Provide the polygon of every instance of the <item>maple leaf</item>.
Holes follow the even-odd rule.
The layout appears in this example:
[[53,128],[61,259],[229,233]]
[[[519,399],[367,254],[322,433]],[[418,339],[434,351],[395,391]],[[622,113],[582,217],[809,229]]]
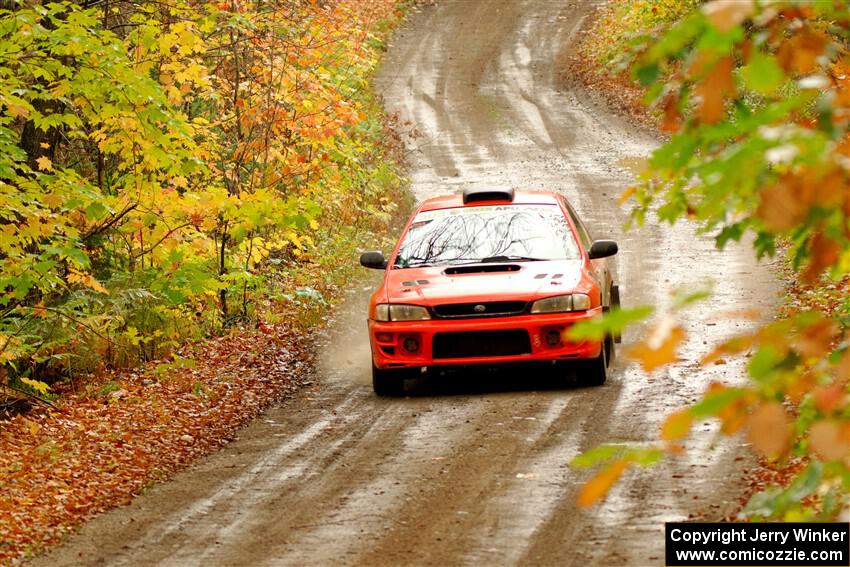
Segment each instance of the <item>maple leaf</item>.
[[46,156],[42,156],[38,158],[37,157],[36,161],[38,169],[42,171],[49,171],[53,169],[53,165],[51,160]]
[[19,377],[20,381],[39,393],[44,396],[48,394],[50,389],[49,385],[41,381],[35,380],[25,377]]
[[78,283],[84,286],[101,293],[108,294],[108,290],[95,278],[92,275],[75,270],[71,270],[67,277],[68,283]]

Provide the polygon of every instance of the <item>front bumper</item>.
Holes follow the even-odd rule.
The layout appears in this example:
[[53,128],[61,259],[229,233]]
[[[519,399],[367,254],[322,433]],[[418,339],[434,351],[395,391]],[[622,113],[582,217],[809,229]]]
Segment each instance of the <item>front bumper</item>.
[[[587,311],[562,313],[525,315],[505,317],[458,319],[433,319],[424,321],[384,322],[368,320],[373,362],[376,367],[383,369],[434,366],[494,365],[531,361],[551,361],[594,358],[600,355],[602,343],[598,341],[568,342],[561,334],[573,324],[601,316],[603,308],[599,307]],[[482,356],[434,356],[434,336],[444,333],[485,333],[499,331],[524,331],[528,333],[528,353],[502,355],[495,353]],[[553,330],[562,337],[557,344],[550,344]],[[413,338],[418,346],[413,352],[404,346],[413,344]]]

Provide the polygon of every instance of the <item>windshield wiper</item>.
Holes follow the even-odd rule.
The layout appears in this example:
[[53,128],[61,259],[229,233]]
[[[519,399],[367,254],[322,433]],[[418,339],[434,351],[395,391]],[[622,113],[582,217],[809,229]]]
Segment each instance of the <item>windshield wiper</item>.
[[545,261],[548,259],[542,258],[513,255],[496,255],[478,259],[464,258],[459,258],[439,263],[453,266],[462,265],[466,265],[482,263],[521,262],[526,261]]
[[411,262],[406,264],[394,264],[393,267],[395,269],[415,268],[426,267],[430,267],[434,265],[429,262]]
[[437,265],[464,265],[482,263],[517,262],[534,261],[546,261],[547,259],[543,258],[514,255],[495,255],[478,259],[468,258],[457,258],[450,260],[446,260],[430,262],[410,262],[406,264],[395,264],[392,268],[407,268],[430,267]]
[[481,263],[501,262],[522,261],[545,261],[546,259],[542,258],[522,256],[510,255],[496,255],[492,256],[486,257],[480,260]]

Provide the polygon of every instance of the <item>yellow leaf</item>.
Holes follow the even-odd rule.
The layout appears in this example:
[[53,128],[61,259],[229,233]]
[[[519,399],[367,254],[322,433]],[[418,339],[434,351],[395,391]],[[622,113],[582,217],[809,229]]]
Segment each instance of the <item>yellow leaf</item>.
[[43,382],[37,380],[33,380],[25,377],[19,377],[20,381],[30,387],[34,390],[43,395],[47,395],[49,391],[49,385]]
[[779,457],[788,449],[791,435],[789,420],[784,408],[779,402],[772,401],[762,404],[749,418],[747,435],[754,448],[763,456],[772,459]]
[[661,438],[666,441],[671,441],[683,438],[689,433],[693,420],[691,413],[686,409],[675,412],[668,416],[662,424],[661,429]]
[[50,144],[45,142],[43,142],[39,144],[41,149],[48,149],[50,148]]
[[48,171],[54,169],[51,160],[46,156],[42,156],[38,158],[37,157],[36,161],[38,169],[42,171]]
[[601,471],[584,485],[580,491],[577,500],[579,506],[584,507],[588,507],[605,496],[613,485],[619,478],[629,465],[629,461],[621,459],[612,463]]
[[290,231],[286,235],[287,239],[298,249],[304,248],[303,247],[301,240],[296,233]]
[[29,109],[23,106],[12,103],[7,106],[9,111],[13,116],[21,118],[28,116],[29,112]]
[[29,430],[31,435],[37,435],[40,430],[40,425],[36,422],[28,419],[24,419],[24,422]]
[[101,293],[108,294],[108,290],[95,278],[89,274],[83,273],[72,269],[70,273],[68,274],[67,279],[69,283],[77,283]]

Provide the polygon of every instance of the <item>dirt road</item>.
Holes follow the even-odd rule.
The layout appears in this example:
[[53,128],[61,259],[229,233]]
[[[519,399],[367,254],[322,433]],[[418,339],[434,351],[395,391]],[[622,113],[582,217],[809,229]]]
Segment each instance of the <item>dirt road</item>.
[[[577,453],[607,440],[646,441],[656,440],[659,421],[672,409],[695,398],[711,380],[735,381],[741,367],[732,363],[701,370],[696,363],[707,342],[743,330],[744,323],[712,314],[771,302],[771,276],[742,248],[720,253],[686,226],[672,228],[652,223],[641,231],[623,234],[620,228],[626,216],[615,204],[630,175],[620,164],[649,152],[656,142],[595,105],[576,87],[555,78],[588,6],[565,0],[443,0],[416,13],[394,39],[377,82],[390,110],[417,124],[423,135],[412,149],[412,185],[418,199],[472,185],[494,184],[562,190],[590,222],[596,237],[614,237],[621,245],[618,270],[625,304],[666,305],[672,287],[718,279],[712,309],[697,307],[690,313],[681,363],[652,377],[619,361],[613,378],[602,388],[575,388],[525,373],[477,377],[450,384],[424,382],[406,399],[378,399],[370,392],[368,343],[364,331],[366,290],[358,288],[334,323],[315,389],[269,413],[241,433],[238,441],[124,508],[94,520],[66,545],[36,563],[44,565],[520,565],[661,565],[664,520],[684,520],[691,513],[717,517],[733,509],[743,465],[747,464],[738,441],[715,442],[716,427],[699,423],[689,445],[702,450],[653,469],[629,472],[604,503],[587,511],[577,509],[574,496],[587,475],[565,466]],[[635,328],[625,335],[626,345],[643,331]]]

